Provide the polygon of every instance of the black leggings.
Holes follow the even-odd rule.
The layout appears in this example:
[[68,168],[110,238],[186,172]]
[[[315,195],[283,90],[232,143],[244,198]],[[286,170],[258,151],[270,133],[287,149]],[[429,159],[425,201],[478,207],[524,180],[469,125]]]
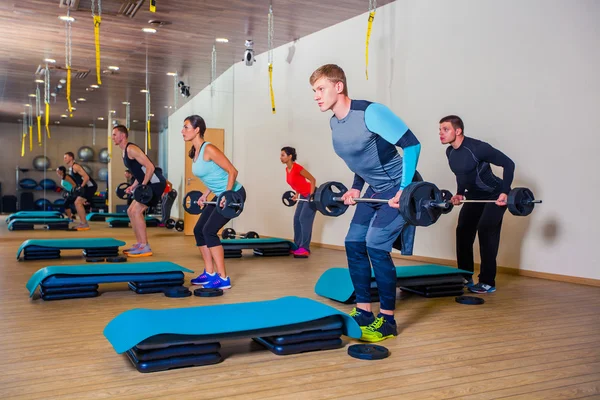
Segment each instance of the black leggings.
[[479,282],[493,286],[495,286],[495,279],[497,266],[496,259],[499,247],[501,226],[506,207],[500,207],[492,203],[464,203],[460,212],[456,233],[457,264],[459,268],[468,271],[474,271],[474,264],[473,245],[476,234],[478,234],[480,247],[481,259]]
[[[217,234],[220,229],[231,220],[224,217],[216,211],[216,205],[206,205],[203,210],[194,228],[194,235],[196,239],[196,244],[198,247],[206,245],[208,248],[220,246],[221,242]],[[237,191],[242,197],[245,202],[246,199],[246,193],[243,187]],[[215,196],[211,201],[216,201],[217,197]]]

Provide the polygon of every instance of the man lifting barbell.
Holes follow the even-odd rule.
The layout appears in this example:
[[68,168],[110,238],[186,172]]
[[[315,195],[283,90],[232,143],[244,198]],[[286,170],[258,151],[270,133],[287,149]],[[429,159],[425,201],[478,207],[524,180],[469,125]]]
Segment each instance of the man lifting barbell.
[[152,255],[152,251],[147,239],[146,224],[144,212],[150,207],[156,206],[166,186],[166,181],[160,172],[155,170],[155,166],[142,149],[133,143],[128,142],[128,129],[122,125],[116,125],[112,131],[112,137],[113,143],[121,148],[123,160],[125,167],[130,170],[135,180],[132,185],[127,186],[125,193],[132,196],[133,200],[127,211],[134,234],[136,237],[136,243],[130,248],[124,251],[128,257],[143,257]]
[[[362,340],[374,342],[398,335],[394,314],[396,299],[396,271],[390,255],[393,244],[406,226],[406,221],[398,211],[392,207],[398,208],[402,190],[411,183],[415,173],[420,149],[420,143],[405,123],[383,104],[352,100],[348,96],[345,73],[338,65],[327,64],[317,69],[310,77],[310,83],[315,93],[314,98],[322,112],[331,110],[334,114],[330,121],[334,150],[355,174],[352,189],[340,196],[346,205],[354,205],[365,183],[370,184],[363,197],[375,199],[392,199],[385,203],[363,202],[358,203],[345,242],[349,270],[356,295],[356,306],[350,314],[363,330]],[[380,297],[380,313],[375,317],[371,311],[370,289],[372,265]],[[403,148],[403,158],[399,155],[396,146]]]
[[[458,268],[469,271],[474,271],[473,244],[477,233],[479,238],[481,257],[479,283],[467,282],[467,288],[473,293],[491,293],[496,290],[495,281],[497,264],[496,259],[498,251],[503,216],[507,208],[508,196],[513,179],[515,165],[511,159],[487,143],[464,136],[464,124],[460,117],[452,115],[440,119],[439,134],[441,143],[450,145],[446,150],[449,165],[457,180],[457,193],[451,199],[452,204],[457,205],[464,203],[460,212],[456,232],[456,247]],[[490,163],[503,168],[503,180],[496,177],[491,170]],[[472,200],[496,200],[493,202],[465,202],[465,196]]]

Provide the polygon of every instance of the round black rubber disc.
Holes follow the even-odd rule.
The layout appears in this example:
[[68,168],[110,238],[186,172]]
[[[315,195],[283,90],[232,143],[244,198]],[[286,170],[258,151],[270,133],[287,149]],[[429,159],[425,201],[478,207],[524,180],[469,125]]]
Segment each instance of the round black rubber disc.
[[478,297],[470,296],[460,296],[455,298],[455,300],[457,303],[469,305],[480,305],[485,303],[484,299]]
[[199,288],[194,290],[194,294],[195,296],[204,297],[214,297],[221,296],[223,295],[223,291],[222,289],[212,288]]
[[355,358],[366,360],[378,360],[386,358],[391,354],[388,349],[382,346],[369,344],[356,344],[349,346],[348,351],[349,355]]
[[164,294],[166,297],[175,298],[180,298],[187,297],[191,296],[191,292],[187,287],[179,286],[180,287],[175,287],[169,288],[164,290]]
[[95,263],[100,262],[104,262],[105,260],[104,258],[100,258],[88,257],[87,259],[86,257],[86,262]]
[[108,257],[106,258],[106,262],[120,263],[121,262],[127,262],[127,257],[118,256],[116,257]]

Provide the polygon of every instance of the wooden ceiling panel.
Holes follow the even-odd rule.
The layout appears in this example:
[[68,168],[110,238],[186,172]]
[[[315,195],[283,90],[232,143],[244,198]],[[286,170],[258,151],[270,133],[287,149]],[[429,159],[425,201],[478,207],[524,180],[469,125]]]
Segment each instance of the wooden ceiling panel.
[[[258,54],[267,50],[267,17],[269,0],[157,0],[157,13],[150,13],[148,0],[143,3],[133,18],[117,15],[123,4],[134,0],[102,0],[103,13],[100,34],[102,70],[113,64],[120,68],[117,74],[103,75],[101,88],[91,91],[90,85],[96,84],[95,49],[90,0],[81,0],[71,14],[76,20],[72,25],[72,68],[91,71],[82,79],[73,79],[71,99],[86,98],[86,103],[77,103],[73,118],[61,119],[67,107],[64,85],[51,105],[51,119],[65,125],[88,126],[94,119],[100,127],[109,121],[98,122],[96,117],[106,117],[111,109],[117,110],[116,117],[122,121],[125,115],[124,101],[131,102],[131,119],[145,119],[145,95],[139,91],[145,88],[146,51],[148,51],[150,85],[154,128],[160,121],[165,122],[169,112],[168,106],[173,104],[173,78],[165,73],[177,71],[184,82],[191,87],[191,98],[210,83],[211,55],[215,37],[229,38],[229,44],[217,44],[217,74],[219,75],[243,57],[245,39],[254,39],[254,50]],[[1,0],[0,5],[0,121],[16,123],[29,100],[28,94],[35,92],[35,73],[44,58],[54,58],[58,67],[65,66],[65,25],[58,17],[66,14],[66,7],[59,7],[61,0]],[[281,45],[368,11],[368,0],[272,0],[275,19],[275,46]],[[149,20],[166,21],[165,25],[156,27],[157,34],[142,33],[142,28],[151,26]],[[51,71],[51,86],[54,91],[65,72]],[[379,0],[378,5],[390,4],[391,0]],[[180,96],[178,100],[180,105],[187,101]]]

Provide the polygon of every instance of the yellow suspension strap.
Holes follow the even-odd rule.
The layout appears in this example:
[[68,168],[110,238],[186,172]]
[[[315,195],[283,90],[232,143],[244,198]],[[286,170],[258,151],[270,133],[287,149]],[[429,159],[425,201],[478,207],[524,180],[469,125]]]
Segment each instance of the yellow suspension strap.
[[72,111],[71,94],[71,77],[72,45],[71,41],[72,35],[71,36],[72,27],[70,17],[70,1],[69,3],[69,7],[67,11],[67,17],[68,17],[65,21],[65,31],[66,35],[65,48],[65,65],[67,69],[67,77],[66,100],[67,98],[69,116],[73,117]]
[[369,44],[372,27],[373,22],[375,15],[377,5],[375,0],[369,0],[369,11],[368,24],[366,36],[366,47],[365,51],[366,67],[365,74],[366,72],[366,80],[368,80],[368,74],[369,52]]
[[48,139],[51,138],[49,126],[50,116],[50,74],[48,64],[46,64],[45,74],[44,81],[44,91],[45,113],[45,127]]
[[96,64],[97,84],[100,85],[102,84],[101,79],[101,69],[100,46],[100,34],[101,16],[102,12],[101,3],[102,0],[98,0],[98,15],[96,15],[95,10],[95,0],[92,0],[91,4],[92,14],[94,25],[95,48],[96,56]]
[[41,124],[40,93],[39,86],[36,85],[36,114],[37,124],[38,142],[38,146],[42,146]]
[[28,114],[27,116],[28,120],[29,140],[29,146],[30,152],[33,151],[33,123],[32,112],[31,101],[29,104],[28,110]]
[[268,21],[268,62],[269,82],[270,100],[271,98],[272,113],[275,114],[276,112],[273,85],[272,81],[273,69],[273,50],[274,28],[274,19],[272,7],[272,3],[269,8]]
[[151,12],[155,13],[156,11],[156,0],[150,0],[150,10],[149,8],[150,12]]
[[147,135],[148,149],[152,150],[151,149],[151,136],[150,132],[151,130],[150,126],[151,122],[150,119],[148,119],[147,124]]
[[21,157],[24,157],[25,153],[25,141],[27,136],[26,129],[26,118],[24,114],[23,116],[22,123],[21,142]]

